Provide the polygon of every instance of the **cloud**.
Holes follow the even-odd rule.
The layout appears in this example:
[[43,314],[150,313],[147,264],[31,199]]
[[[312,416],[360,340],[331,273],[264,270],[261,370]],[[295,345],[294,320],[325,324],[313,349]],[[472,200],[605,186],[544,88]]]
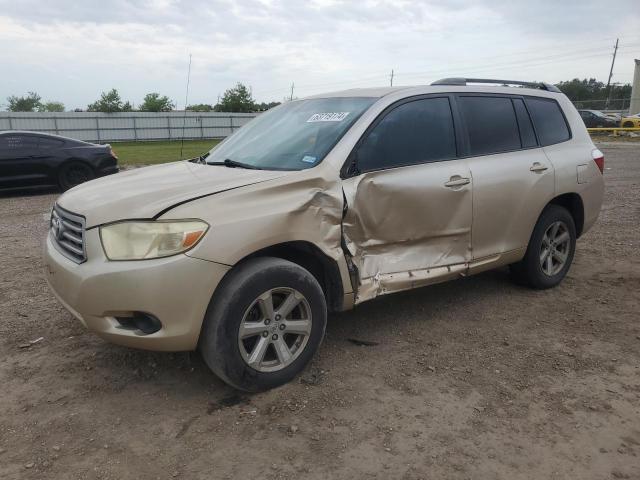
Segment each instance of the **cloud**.
[[607,74],[612,44],[618,34],[623,37],[615,79],[628,81],[631,77],[631,57],[640,55],[640,6],[635,1],[621,0],[616,5],[616,12],[626,12],[624,16],[603,14],[600,1],[562,2],[543,0],[534,3],[500,0],[381,1],[295,0],[83,0],[38,0],[0,0],[0,45],[0,63],[10,75],[0,75],[0,105],[6,96],[36,90],[44,97],[63,101],[68,107],[85,106],[103,91],[116,86],[124,98],[138,103],[148,91],[158,91],[175,99],[183,99],[189,53],[193,55],[191,101],[214,102],[218,94],[239,81],[251,85],[257,98],[281,100],[295,81],[297,96],[328,90],[388,83],[390,70],[394,68],[397,82],[409,84],[422,83],[449,75],[476,74],[555,81],[578,76],[594,76],[602,79]]

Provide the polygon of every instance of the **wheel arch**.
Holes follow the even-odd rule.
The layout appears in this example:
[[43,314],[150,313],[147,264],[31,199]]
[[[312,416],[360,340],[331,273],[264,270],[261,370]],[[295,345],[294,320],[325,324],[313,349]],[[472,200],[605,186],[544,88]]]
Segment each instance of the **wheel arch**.
[[552,204],[562,206],[568,210],[574,220],[576,231],[576,237],[579,238],[582,233],[584,225],[584,218],[585,214],[583,201],[579,194],[572,192],[568,192],[554,197],[547,205],[547,206]]
[[246,256],[235,264],[238,265],[251,259],[261,257],[274,257],[290,261],[309,271],[319,283],[324,293],[329,311],[341,311],[344,299],[344,289],[338,265],[336,261],[326,255],[313,243],[306,241],[289,241],[262,248]]
[[63,167],[73,163],[81,163],[89,167],[93,170],[95,170],[93,165],[86,158],[76,157],[68,157],[70,158],[66,158],[61,162],[59,163],[58,168],[58,169],[62,169]]

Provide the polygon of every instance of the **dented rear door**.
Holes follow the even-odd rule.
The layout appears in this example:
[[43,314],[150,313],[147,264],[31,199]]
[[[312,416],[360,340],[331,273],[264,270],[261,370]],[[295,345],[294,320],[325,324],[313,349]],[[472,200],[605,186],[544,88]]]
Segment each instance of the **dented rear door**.
[[344,242],[349,258],[358,280],[356,302],[361,302],[379,295],[440,281],[445,277],[455,276],[464,271],[471,258],[472,178],[466,160],[458,158],[453,117],[448,96],[409,99],[390,108],[370,127],[354,150],[352,172],[343,182],[346,205],[343,227]]

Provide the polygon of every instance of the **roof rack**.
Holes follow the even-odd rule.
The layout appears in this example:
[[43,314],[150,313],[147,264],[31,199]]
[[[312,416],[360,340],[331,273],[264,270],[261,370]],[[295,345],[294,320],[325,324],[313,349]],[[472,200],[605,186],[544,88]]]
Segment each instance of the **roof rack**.
[[555,85],[542,82],[531,82],[507,80],[491,79],[463,78],[456,77],[441,79],[430,84],[433,85],[446,85],[465,86],[470,83],[477,84],[497,84],[506,86],[511,85],[516,85],[531,88],[535,88],[557,93],[563,93]]

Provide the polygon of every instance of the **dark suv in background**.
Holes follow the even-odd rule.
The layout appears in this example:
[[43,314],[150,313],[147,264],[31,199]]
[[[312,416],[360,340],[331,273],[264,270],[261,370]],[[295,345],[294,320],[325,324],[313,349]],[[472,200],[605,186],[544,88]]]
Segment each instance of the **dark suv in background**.
[[55,135],[24,131],[0,131],[0,188],[6,188],[42,185],[56,185],[65,190],[94,178],[118,172],[117,157],[109,145],[98,145]]

